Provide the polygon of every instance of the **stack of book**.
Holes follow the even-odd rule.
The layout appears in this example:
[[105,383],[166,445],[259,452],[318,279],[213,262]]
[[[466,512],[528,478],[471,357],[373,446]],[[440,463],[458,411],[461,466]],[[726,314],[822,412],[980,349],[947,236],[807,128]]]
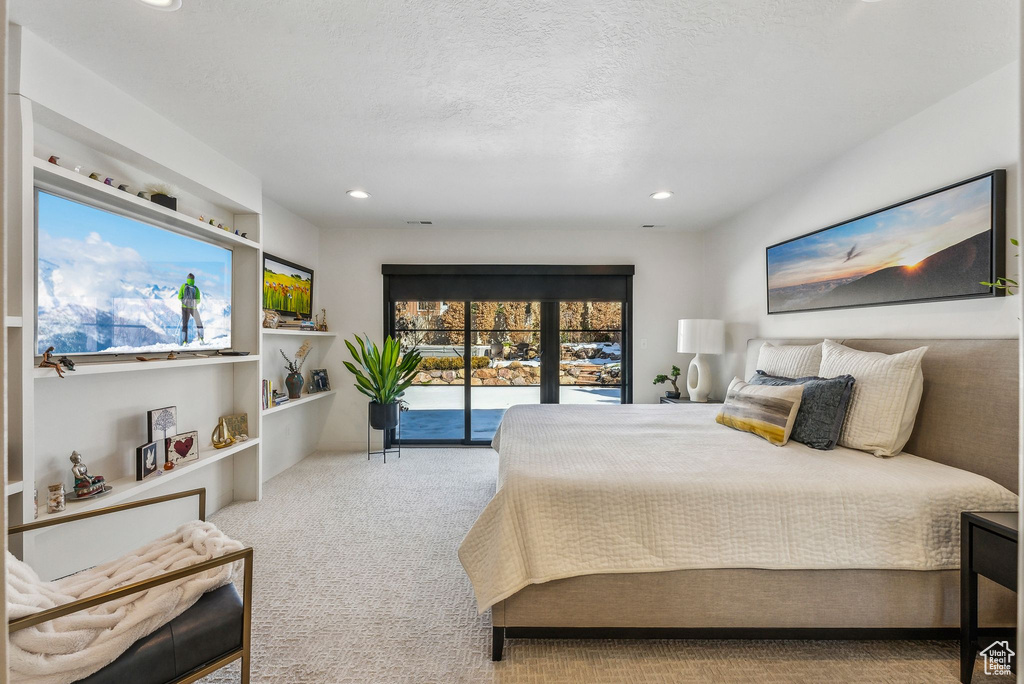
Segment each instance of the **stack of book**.
[[311,320],[294,319],[290,320],[282,320],[278,322],[277,329],[283,329],[308,330],[312,331],[316,329],[315,322]]
[[282,392],[278,390],[274,390],[272,393],[272,397],[273,405],[276,406],[288,402],[289,398],[286,392]]

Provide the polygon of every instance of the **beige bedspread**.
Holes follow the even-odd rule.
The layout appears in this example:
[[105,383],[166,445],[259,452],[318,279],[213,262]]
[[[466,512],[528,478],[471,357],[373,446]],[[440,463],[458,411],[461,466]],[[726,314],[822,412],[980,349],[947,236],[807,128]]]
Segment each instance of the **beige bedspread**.
[[508,409],[493,442],[500,458],[497,491],[459,547],[459,557],[472,582],[481,612],[527,585],[576,575],[702,568],[827,569],[857,568],[927,570],[959,567],[959,513],[964,510],[1016,510],[1017,499],[1009,490],[981,476],[903,453],[889,460],[852,450],[817,451],[795,442],[778,448],[759,438],[714,423],[715,406],[635,405],[618,406],[526,405]]

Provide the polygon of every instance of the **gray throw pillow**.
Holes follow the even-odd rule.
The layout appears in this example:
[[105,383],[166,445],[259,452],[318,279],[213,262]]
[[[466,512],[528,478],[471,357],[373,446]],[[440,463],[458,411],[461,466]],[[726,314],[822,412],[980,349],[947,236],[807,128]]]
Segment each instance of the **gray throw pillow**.
[[837,444],[846,414],[855,379],[849,375],[843,375],[833,378],[807,377],[794,379],[769,375],[760,370],[750,380],[750,384],[777,386],[803,385],[803,395],[790,438],[816,449],[832,450]]

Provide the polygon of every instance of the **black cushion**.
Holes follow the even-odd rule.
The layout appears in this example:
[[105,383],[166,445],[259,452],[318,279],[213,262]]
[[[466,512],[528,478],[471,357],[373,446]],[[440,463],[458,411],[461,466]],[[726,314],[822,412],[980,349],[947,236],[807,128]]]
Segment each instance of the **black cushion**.
[[114,662],[79,682],[87,684],[165,684],[242,646],[243,608],[241,599],[232,583],[205,594],[190,608],[169,623],[134,644]]

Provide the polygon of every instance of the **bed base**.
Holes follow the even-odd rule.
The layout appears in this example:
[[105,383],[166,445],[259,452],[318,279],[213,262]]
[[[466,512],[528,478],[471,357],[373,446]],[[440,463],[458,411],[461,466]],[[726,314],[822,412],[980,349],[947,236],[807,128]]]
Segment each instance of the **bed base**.
[[[959,638],[960,632],[957,628],[703,628],[540,627],[492,627],[492,661],[502,661],[505,639],[601,639],[730,640],[954,640]],[[980,629],[979,634],[992,639],[1007,638],[1014,642],[1016,629],[991,627]]]

